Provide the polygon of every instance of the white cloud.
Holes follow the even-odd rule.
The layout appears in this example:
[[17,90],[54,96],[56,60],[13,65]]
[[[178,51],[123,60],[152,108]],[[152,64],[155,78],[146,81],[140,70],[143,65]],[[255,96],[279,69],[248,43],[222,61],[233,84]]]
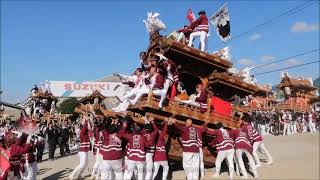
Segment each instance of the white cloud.
[[305,32],[318,31],[319,29],[319,24],[309,24],[305,22],[296,22],[291,28],[291,32],[297,33],[298,32]]
[[238,63],[243,66],[251,66],[255,64],[253,60],[245,58],[243,58],[239,60]]
[[258,33],[251,35],[249,38],[250,41],[255,41],[263,37],[262,36],[262,35]]
[[262,62],[267,63],[272,61],[275,60],[275,57],[268,55],[264,56],[263,55],[260,59]]
[[302,63],[299,61],[299,60],[291,58],[291,59],[288,60],[284,63],[288,66],[294,66]]
[[265,66],[262,66],[261,69],[266,70],[272,70],[278,68],[276,67],[280,67],[275,63],[271,63],[273,64],[269,64]]

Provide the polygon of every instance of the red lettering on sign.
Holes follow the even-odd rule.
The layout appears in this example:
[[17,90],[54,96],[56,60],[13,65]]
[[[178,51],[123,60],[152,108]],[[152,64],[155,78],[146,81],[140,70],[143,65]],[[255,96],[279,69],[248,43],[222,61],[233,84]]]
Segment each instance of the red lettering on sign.
[[[99,88],[102,90],[105,90],[105,84],[99,84]],[[107,89],[109,89],[108,86]]]
[[109,90],[110,86],[109,88],[110,85],[105,83],[97,84],[99,83],[76,83],[74,84],[64,84],[64,90],[81,90],[86,91],[91,90],[95,91],[93,90]]
[[89,87],[88,89],[89,85],[90,84],[82,84],[82,90],[89,90]]
[[65,84],[64,87],[65,90],[72,90],[72,88],[71,84]]
[[96,90],[97,88],[96,89],[97,85],[98,84],[91,84],[90,89],[92,90]]
[[74,90],[80,90],[81,88],[81,84],[74,84]]

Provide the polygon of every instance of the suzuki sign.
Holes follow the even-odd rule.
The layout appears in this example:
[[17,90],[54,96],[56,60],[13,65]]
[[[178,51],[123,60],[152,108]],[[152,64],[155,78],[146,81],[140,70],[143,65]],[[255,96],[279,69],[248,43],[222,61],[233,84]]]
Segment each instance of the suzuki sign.
[[54,96],[59,97],[83,97],[87,96],[91,94],[96,90],[97,90],[102,94],[107,97],[112,97],[116,96],[120,97],[126,90],[127,89],[127,85],[125,85],[120,82],[106,82],[78,81],[49,81],[48,84],[51,92]]

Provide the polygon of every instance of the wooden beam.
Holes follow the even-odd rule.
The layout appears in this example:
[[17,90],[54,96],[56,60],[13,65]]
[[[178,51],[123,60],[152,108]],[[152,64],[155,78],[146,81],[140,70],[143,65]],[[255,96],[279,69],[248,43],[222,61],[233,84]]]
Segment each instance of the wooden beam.
[[[154,117],[156,119],[163,121],[165,121],[165,118],[168,118],[157,114],[153,114],[153,113],[148,112],[147,111],[146,116]],[[177,120],[176,118],[176,121],[178,124],[185,125],[185,121]],[[200,127],[198,128],[202,127],[202,126],[194,124],[192,125],[195,127]],[[215,129],[209,128],[207,129],[212,130],[213,130]]]

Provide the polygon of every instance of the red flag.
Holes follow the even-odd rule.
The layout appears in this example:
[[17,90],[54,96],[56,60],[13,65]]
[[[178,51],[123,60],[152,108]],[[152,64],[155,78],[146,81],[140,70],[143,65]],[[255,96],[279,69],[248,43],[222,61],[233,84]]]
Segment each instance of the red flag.
[[223,115],[230,116],[232,111],[231,103],[223,100],[217,97],[213,96],[212,99],[212,105],[214,109],[214,111],[215,113]]
[[174,83],[171,87],[171,91],[168,92],[172,92],[168,95],[168,99],[170,100],[174,100],[172,99],[176,96],[177,92],[177,83]]
[[195,21],[195,16],[192,11],[191,8],[190,8],[187,13],[186,19],[187,18],[189,20],[190,24]]
[[10,153],[1,147],[0,148],[0,180],[2,180],[6,179],[6,177],[8,170],[10,166],[9,160],[10,154]]

